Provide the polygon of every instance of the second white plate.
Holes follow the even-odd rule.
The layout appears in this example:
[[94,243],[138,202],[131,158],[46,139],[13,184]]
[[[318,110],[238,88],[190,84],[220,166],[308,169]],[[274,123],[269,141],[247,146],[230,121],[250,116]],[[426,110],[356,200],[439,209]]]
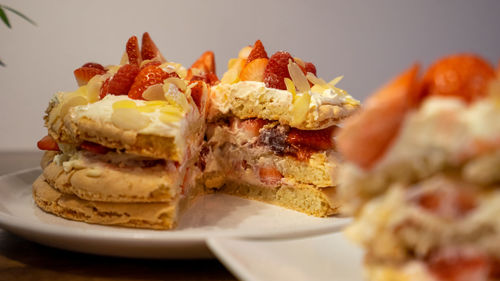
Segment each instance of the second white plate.
[[42,211],[33,203],[31,183],[41,174],[41,169],[36,168],[0,177],[0,227],[33,241],[54,247],[88,253],[117,256],[148,258],[205,258],[213,256],[204,242],[209,238],[220,237],[229,237],[263,239],[295,238],[337,231],[347,224],[351,219],[333,217],[327,218],[317,218],[275,206],[221,194],[203,196],[182,216],[178,229],[167,231],[145,230],[87,224],[63,219]]

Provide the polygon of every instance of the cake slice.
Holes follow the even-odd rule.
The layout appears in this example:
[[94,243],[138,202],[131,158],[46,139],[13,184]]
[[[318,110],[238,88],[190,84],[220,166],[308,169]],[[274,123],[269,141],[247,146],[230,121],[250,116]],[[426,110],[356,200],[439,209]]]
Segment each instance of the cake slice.
[[317,216],[326,216],[337,212],[338,204],[335,197],[336,175],[339,158],[335,150],[334,135],[340,121],[355,111],[360,104],[343,90],[336,87],[340,77],[328,83],[316,76],[315,65],[293,57],[289,53],[280,51],[269,57],[260,40],[252,46],[243,48],[239,53],[239,57],[229,61],[227,71],[223,76],[220,83],[211,88],[208,118],[207,143],[201,155],[205,186],[227,193],[275,204]]
[[[195,165],[203,141],[209,85],[202,79],[187,78],[188,73],[197,72],[201,78],[205,72],[211,74],[214,66],[205,67],[201,72],[194,68],[187,70],[179,64],[166,61],[148,34],[144,33],[140,49],[136,36],[132,36],[127,43],[125,52],[120,65],[103,66],[95,63],[87,63],[73,72],[81,88],[73,92],[59,92],[51,99],[44,122],[50,134],[39,142],[39,147],[44,150],[52,150],[56,153],[46,153],[42,165],[44,172],[33,185],[35,202],[43,209],[63,217],[93,223],[160,229],[175,228],[180,212],[199,195],[203,193],[203,187],[195,183],[201,172]],[[210,79],[218,79],[212,74]]]
[[368,280],[492,281],[500,279],[500,179],[500,72],[495,72],[490,63],[478,56],[470,54],[459,54],[446,57],[433,64],[422,77],[418,75],[419,66],[413,66],[367,100],[364,109],[347,121],[343,129],[338,136],[338,147],[346,160],[339,177],[340,193],[345,213],[355,215],[355,222],[346,230],[346,234],[365,249],[365,270]]

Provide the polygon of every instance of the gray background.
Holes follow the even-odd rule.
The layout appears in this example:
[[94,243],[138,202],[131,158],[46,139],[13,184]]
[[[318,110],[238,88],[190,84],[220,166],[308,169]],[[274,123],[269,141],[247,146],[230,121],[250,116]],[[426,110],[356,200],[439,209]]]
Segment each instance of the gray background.
[[499,29],[500,1],[438,1],[424,0],[404,1],[400,0],[368,1],[133,1],[99,1],[95,0],[77,1],[30,1],[0,0],[4,4],[17,9],[36,21],[39,26],[34,26],[9,13],[13,28],[9,29],[0,23],[0,57],[8,66],[0,68],[0,150],[35,150],[35,142],[46,133],[42,120],[43,112],[51,95],[58,91],[71,91],[77,88],[72,71],[87,61],[95,61],[104,64],[118,64],[126,41],[133,34],[140,36],[145,31],[149,32],[166,58],[189,66],[206,48],[215,51],[219,77],[224,72],[228,58],[236,56],[240,48],[261,38],[269,54],[284,49],[305,60],[315,62],[319,76],[328,80],[340,75],[346,75],[340,86],[359,99],[365,99],[372,91],[415,61],[420,61],[424,66],[443,55],[456,52],[478,52],[496,65],[500,56],[500,44]]

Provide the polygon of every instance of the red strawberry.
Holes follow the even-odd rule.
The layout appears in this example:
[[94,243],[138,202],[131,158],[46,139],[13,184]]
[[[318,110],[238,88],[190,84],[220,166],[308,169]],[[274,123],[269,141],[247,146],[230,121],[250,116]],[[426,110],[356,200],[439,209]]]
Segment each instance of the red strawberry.
[[103,83],[100,90],[100,99],[102,99],[108,94],[109,86],[111,78],[107,78]]
[[122,95],[127,95],[133,83],[135,78],[139,72],[139,67],[133,64],[126,64],[121,66],[117,73],[113,76],[109,83],[108,92],[105,94]]
[[265,167],[261,167],[259,170],[260,181],[268,185],[276,185],[280,183],[282,178],[283,178],[282,174],[274,167],[273,166],[269,166]]
[[195,81],[196,85],[191,88],[191,96],[193,99],[198,108],[200,109],[201,105],[202,98],[203,94],[204,87],[202,82],[199,82]]
[[91,142],[85,141],[82,144],[81,142],[80,148],[96,154],[104,154],[111,150],[110,149],[99,144]]
[[308,72],[312,73],[316,76],[317,75],[316,68],[314,64],[310,62],[306,62],[305,65],[305,69],[306,73]]
[[449,247],[436,250],[428,259],[428,267],[430,271],[439,280],[455,281],[484,280],[490,280],[489,276],[492,271],[492,261],[487,255],[477,250],[470,248],[455,248]]
[[141,51],[142,59],[144,60],[148,60],[157,58],[158,60],[163,61],[165,60],[161,54],[159,50],[151,38],[148,32],[145,32],[142,37],[142,47]]
[[133,99],[143,99],[142,94],[148,87],[157,84],[163,83],[164,80],[171,76],[156,65],[151,65],[142,69],[135,78],[134,82],[131,87],[129,93],[128,91],[128,96]]
[[79,86],[82,86],[87,84],[90,79],[96,75],[101,75],[105,73],[106,73],[106,71],[102,69],[96,68],[94,67],[84,66],[74,70],[74,75],[76,79]]
[[59,151],[59,148],[57,143],[51,136],[47,135],[37,142],[37,146],[40,150]]
[[322,150],[330,149],[334,147],[333,136],[336,126],[332,126],[326,129],[318,130],[300,130],[295,128],[291,128],[288,135],[287,140],[291,145],[298,146],[303,146],[315,149]]
[[245,131],[248,135],[252,137],[256,137],[259,136],[261,128],[269,122],[263,119],[259,119],[255,118],[256,119],[251,119],[241,120],[241,121],[238,125],[238,127]]
[[264,82],[267,87],[285,90],[286,86],[283,78],[290,78],[288,70],[288,66],[289,60],[294,61],[293,57],[287,52],[279,51],[271,56],[264,72]]
[[257,58],[246,64],[245,66],[240,73],[240,80],[243,81],[254,81],[263,82],[264,80],[264,72],[268,63],[269,60],[266,58]]
[[134,65],[139,66],[142,61],[141,54],[139,48],[138,40],[136,36],[131,36],[133,37],[130,37],[126,44],[126,52],[128,57],[129,63]]
[[85,64],[81,66],[84,67],[88,67],[95,68],[103,70],[105,70],[105,69],[101,64],[92,62],[87,62],[89,63],[85,63]]
[[143,64],[140,69],[142,70],[144,68],[150,65],[154,65],[157,66],[161,65],[161,62],[156,60],[154,60]]
[[252,49],[250,53],[247,58],[247,63],[259,58],[264,58],[268,59],[268,56],[262,43],[260,40],[257,40],[254,44]]

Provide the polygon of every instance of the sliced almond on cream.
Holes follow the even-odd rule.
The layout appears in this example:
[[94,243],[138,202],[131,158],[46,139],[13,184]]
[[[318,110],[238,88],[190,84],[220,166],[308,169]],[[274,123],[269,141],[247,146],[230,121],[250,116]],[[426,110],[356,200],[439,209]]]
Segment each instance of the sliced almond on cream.
[[145,115],[140,112],[135,108],[118,108],[113,111],[111,118],[112,123],[117,127],[127,130],[139,130],[144,128],[148,126],[151,121],[149,117]]

